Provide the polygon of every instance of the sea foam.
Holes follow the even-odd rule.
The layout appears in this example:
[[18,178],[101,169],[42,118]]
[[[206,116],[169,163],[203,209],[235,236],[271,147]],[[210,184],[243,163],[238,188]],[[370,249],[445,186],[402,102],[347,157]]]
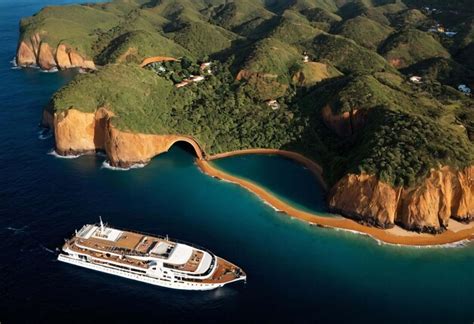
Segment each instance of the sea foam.
[[142,163],[136,164],[134,164],[127,168],[118,167],[112,166],[110,165],[109,161],[104,161],[102,164],[101,168],[103,169],[107,169],[115,171],[129,171],[129,170],[142,168],[146,166],[146,164],[140,164]]
[[16,58],[15,56],[10,62],[11,66],[11,69],[20,69],[20,68],[17,63]]
[[48,70],[41,69],[39,70],[43,73],[55,73],[59,71],[57,67],[54,67]]
[[52,132],[50,130],[44,129],[39,131],[38,132],[38,139],[40,140],[44,140],[48,139],[52,137]]
[[58,154],[54,149],[49,152],[48,151],[48,155],[51,155],[57,158],[66,159],[73,159],[77,158],[81,156],[81,154],[75,155],[65,155],[65,156]]

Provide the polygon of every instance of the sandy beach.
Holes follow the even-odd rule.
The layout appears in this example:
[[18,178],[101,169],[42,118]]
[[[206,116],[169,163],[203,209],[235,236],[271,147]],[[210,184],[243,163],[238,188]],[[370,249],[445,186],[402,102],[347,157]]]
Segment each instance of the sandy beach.
[[323,186],[327,189],[322,177],[322,169],[319,165],[297,153],[270,149],[251,149],[208,156],[208,160],[203,160],[197,159],[197,164],[202,171],[211,176],[237,184],[256,194],[258,197],[276,209],[285,213],[290,216],[317,226],[345,230],[367,235],[380,242],[388,244],[412,246],[424,246],[447,245],[473,239],[474,237],[474,224],[462,224],[451,219],[449,228],[446,232],[437,235],[427,234],[421,234],[409,231],[397,226],[391,229],[381,229],[360,224],[350,219],[341,216],[327,217],[299,210],[280,200],[264,189],[253,183],[224,172],[215,167],[207,161],[238,155],[251,154],[275,154],[287,157],[295,160],[299,162],[309,169],[319,180]]

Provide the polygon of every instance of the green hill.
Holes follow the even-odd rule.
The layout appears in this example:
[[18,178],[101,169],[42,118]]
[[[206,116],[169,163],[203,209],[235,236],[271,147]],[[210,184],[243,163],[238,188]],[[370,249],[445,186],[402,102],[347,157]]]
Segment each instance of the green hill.
[[449,58],[450,56],[449,52],[430,34],[416,29],[406,29],[395,34],[388,38],[380,48],[380,53],[394,66],[398,68],[403,68],[427,59],[436,57]]
[[212,22],[225,28],[231,30],[256,19],[267,20],[273,17],[273,13],[267,10],[258,2],[249,0],[240,0],[242,1],[225,2],[227,3],[216,6],[211,6],[208,10]]
[[[461,82],[471,84],[474,70],[474,51],[471,20],[464,16],[451,27],[460,33],[454,39],[424,31],[436,16],[420,11],[427,1],[373,0],[175,0],[116,0],[109,3],[48,7],[31,17],[22,20],[20,40],[31,45],[31,37],[37,34],[54,49],[63,42],[100,65],[96,72],[79,75],[53,96],[51,108],[54,113],[74,108],[90,112],[104,106],[114,112],[113,125],[123,130],[154,134],[185,134],[195,137],[209,154],[249,148],[264,147],[297,151],[322,164],[329,186],[349,172],[368,172],[392,184],[411,185],[424,178],[431,169],[443,165],[461,167],[474,164],[474,100],[452,87]],[[183,58],[176,68],[171,62],[165,68],[167,74],[160,74],[158,62],[154,67],[140,68],[138,63],[149,56],[170,56]],[[174,84],[188,76],[199,74],[198,63],[212,61],[212,73],[203,80],[178,89]],[[435,1],[444,10],[460,10],[462,6]],[[413,84],[407,78],[414,74],[423,76],[423,83]],[[276,98],[278,106],[269,107],[264,101]]]
[[422,27],[429,28],[434,22],[420,11],[421,10],[415,9],[408,9],[388,16],[393,24],[397,28],[401,28],[412,27],[417,28]]
[[359,16],[345,21],[336,27],[333,31],[337,34],[353,40],[360,45],[372,50],[376,50],[378,47],[394,30],[388,26],[383,25],[363,16]]
[[322,33],[322,31],[318,29],[313,27],[306,21],[302,19],[298,19],[290,18],[283,17],[268,36],[290,44],[298,44],[312,39],[318,35]]
[[311,23],[315,27],[328,32],[334,24],[341,21],[342,19],[341,17],[335,14],[321,8],[310,8],[312,9],[307,9],[300,11]]
[[337,36],[328,34],[324,34],[316,37],[312,43],[308,44],[307,51],[318,60],[329,60],[337,68],[344,73],[370,73],[385,70],[392,70],[392,67],[380,56],[376,53],[356,44],[355,42],[341,36]]
[[148,57],[154,56],[158,53],[164,56],[178,57],[185,56],[192,56],[189,51],[171,40],[157,33],[152,33],[145,31],[139,30],[123,34],[110,42],[108,47],[101,53],[97,57],[97,61],[101,64],[105,64],[108,62],[132,62],[139,63]]
[[203,57],[229,48],[234,40],[238,39],[238,36],[222,28],[205,23],[199,22],[190,22],[184,24],[181,28],[168,34],[167,35],[173,38],[174,41],[182,46],[198,57]]
[[290,67],[302,60],[302,55],[296,48],[277,39],[273,38],[267,38],[256,43],[253,47],[253,49],[247,58],[243,67],[243,69],[255,72],[274,74],[277,76],[287,76]]
[[22,39],[29,39],[36,33],[41,32],[41,37],[43,41],[53,46],[62,43],[66,43],[89,57],[94,57],[96,53],[92,50],[93,44],[97,41],[99,32],[105,32],[114,27],[119,23],[120,19],[112,9],[108,5],[99,6],[71,5],[71,6],[46,7],[34,16],[22,19],[20,23],[20,30]]
[[456,87],[460,84],[468,83],[469,84],[474,82],[474,71],[461,64],[460,64],[453,60],[444,58],[431,58],[413,65],[403,71],[405,74],[422,76],[425,80],[436,81]]

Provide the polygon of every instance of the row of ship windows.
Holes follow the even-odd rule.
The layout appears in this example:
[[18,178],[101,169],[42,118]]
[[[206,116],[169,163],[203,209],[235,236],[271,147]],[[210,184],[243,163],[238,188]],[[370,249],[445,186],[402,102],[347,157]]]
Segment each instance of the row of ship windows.
[[[111,265],[109,264],[110,267],[117,268],[125,270],[129,270],[133,272],[139,273],[146,274],[146,272],[147,271],[130,268],[123,266],[115,265]],[[190,283],[182,281],[181,280],[182,278],[180,277],[175,278],[178,279],[177,283],[181,283],[193,286],[199,286],[199,284]],[[160,280],[168,282],[172,281],[170,280],[165,278],[161,278]],[[189,281],[197,281],[200,279],[194,279],[188,278]],[[170,278],[169,276],[165,276],[165,277]],[[141,276],[135,276],[138,278]]]
[[[198,284],[189,283],[181,281],[177,281],[177,283],[188,284],[186,285],[195,286],[202,286]],[[112,272],[119,273],[121,272],[118,270],[113,270],[112,268]],[[159,280],[164,281],[170,282],[170,280],[164,279],[163,278]],[[133,277],[138,278],[142,277],[143,276],[136,275]],[[121,268],[125,268],[126,269],[125,267],[121,267]]]

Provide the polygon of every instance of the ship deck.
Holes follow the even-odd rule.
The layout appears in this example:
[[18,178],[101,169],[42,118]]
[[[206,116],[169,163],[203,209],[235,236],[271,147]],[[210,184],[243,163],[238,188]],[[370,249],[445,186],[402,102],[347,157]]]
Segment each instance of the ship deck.
[[[169,249],[176,247],[177,243],[166,239],[128,231],[123,231],[117,240],[113,241],[91,236],[86,238],[75,236],[66,242],[70,249],[81,254],[86,254],[92,257],[103,260],[103,262],[115,262],[121,265],[129,267],[132,266],[144,270],[148,269],[148,263],[137,259],[136,257],[150,256],[157,257],[160,255],[151,253],[158,244],[163,243],[168,247],[168,251],[159,251],[163,252],[164,262],[166,265],[166,258],[170,253]],[[243,272],[236,266],[222,258],[216,257],[216,268],[211,278],[196,280],[205,283],[225,283],[237,279]],[[165,266],[179,271],[192,272],[196,271],[204,255],[203,251],[194,248],[191,255],[183,264],[175,265],[168,264]]]

